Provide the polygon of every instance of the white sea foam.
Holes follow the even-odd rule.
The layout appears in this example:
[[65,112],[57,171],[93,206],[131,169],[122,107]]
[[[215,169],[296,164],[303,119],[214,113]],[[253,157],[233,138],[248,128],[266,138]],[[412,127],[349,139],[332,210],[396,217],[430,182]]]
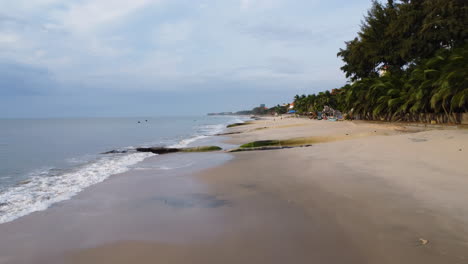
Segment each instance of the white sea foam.
[[168,146],[171,148],[182,148],[187,147],[192,143],[196,141],[207,137],[208,136],[201,135],[200,136],[196,136],[186,139],[184,139],[175,144]]
[[214,135],[221,132],[225,129],[227,124],[219,124],[215,125],[208,125],[204,126],[204,128],[207,134],[210,135]]
[[131,166],[154,154],[148,153],[132,153],[132,154],[109,156],[103,157],[91,163],[76,168],[72,171],[46,177],[43,172],[31,177],[30,179],[16,186],[10,188],[0,193],[0,224],[11,221],[15,219],[33,212],[45,210],[52,204],[69,199],[87,187],[103,181],[113,174],[122,173],[130,169]]
[[244,123],[245,121],[245,119],[237,118],[232,122],[235,123]]
[[[147,157],[154,155],[150,153],[130,153],[126,154],[110,155],[100,156],[97,160],[92,161],[97,155],[91,155],[68,159],[67,163],[79,165],[73,169],[66,171],[53,168],[46,168],[32,172],[26,180],[15,186],[0,191],[0,224],[8,222],[36,211],[41,211],[46,209],[55,203],[69,199],[87,187],[103,181],[112,175],[125,172]],[[195,128],[195,133],[191,136],[169,146],[180,148],[189,146],[200,140],[222,132],[226,127],[227,124],[207,125],[202,125]],[[190,163],[172,167],[169,163],[155,168],[162,170],[169,170],[194,165]],[[175,142],[171,139],[165,144],[164,140],[157,143],[167,145]],[[236,117],[236,121],[231,119],[229,123],[246,121]],[[131,150],[135,148],[130,146],[121,150]],[[138,167],[134,169],[146,169],[146,167]],[[147,145],[150,146],[154,145],[154,143]]]
[[197,134],[191,137],[182,140],[175,144],[170,145],[169,147],[174,148],[182,148],[187,147],[191,144],[201,139],[208,138],[206,137],[212,136],[223,131],[226,126],[225,124],[217,124],[215,125],[206,125],[200,126],[197,130]]

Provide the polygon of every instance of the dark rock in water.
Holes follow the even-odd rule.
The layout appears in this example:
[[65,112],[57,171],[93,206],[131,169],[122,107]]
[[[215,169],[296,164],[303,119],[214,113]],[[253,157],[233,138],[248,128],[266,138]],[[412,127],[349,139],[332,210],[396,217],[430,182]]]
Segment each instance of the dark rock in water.
[[156,154],[165,154],[179,152],[209,152],[222,150],[223,149],[217,146],[199,146],[201,147],[181,148],[171,148],[161,147],[137,148],[136,150],[139,152],[150,152]]
[[201,147],[197,147],[183,148],[179,150],[182,152],[206,152],[219,151],[223,149],[217,146],[199,146]]
[[[262,146],[242,147],[242,146],[239,148],[228,150],[228,152],[235,152],[254,151],[273,150],[289,149],[293,148],[306,147],[310,147],[314,145],[308,144],[307,145],[289,146],[280,146],[270,145]],[[260,142],[268,142],[266,141],[257,141]]]
[[119,154],[126,153],[129,151],[125,150],[120,151],[118,150],[113,150],[109,151],[101,153],[102,154]]
[[181,149],[174,148],[156,147],[151,147],[147,148],[137,148],[136,150],[139,152],[150,152],[156,154],[163,154],[179,152],[180,150]]
[[3,203],[0,203],[0,207],[2,207],[7,205],[9,204],[5,202],[1,202]]
[[227,128],[230,128],[240,126],[248,125],[248,123],[235,123],[227,125]]
[[25,180],[24,180],[17,183],[17,185],[24,185],[29,183],[32,181],[29,179]]
[[226,133],[223,133],[215,134],[215,136],[222,136],[229,135],[240,134],[243,132],[230,132]]

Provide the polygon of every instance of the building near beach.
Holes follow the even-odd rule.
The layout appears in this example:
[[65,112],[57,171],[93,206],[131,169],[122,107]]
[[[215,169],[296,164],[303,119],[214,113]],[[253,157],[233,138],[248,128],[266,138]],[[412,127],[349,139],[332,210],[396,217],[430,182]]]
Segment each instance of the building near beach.
[[386,65],[385,65],[381,67],[379,71],[379,76],[383,76],[387,74],[388,70],[388,66]]

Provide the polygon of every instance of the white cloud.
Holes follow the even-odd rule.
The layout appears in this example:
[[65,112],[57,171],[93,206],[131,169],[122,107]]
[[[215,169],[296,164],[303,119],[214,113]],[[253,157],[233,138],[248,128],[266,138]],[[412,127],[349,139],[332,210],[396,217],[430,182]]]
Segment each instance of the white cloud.
[[240,0],[240,7],[242,10],[255,9],[261,9],[278,7],[283,1],[284,0]]
[[[338,32],[350,22],[344,24],[331,15],[328,22],[326,13],[313,13],[320,5],[312,5],[319,0],[242,0],[222,1],[200,0],[64,0],[0,0],[0,5],[5,3],[14,8],[14,12],[2,14],[8,9],[0,10],[0,59],[47,68],[62,80],[69,80],[91,84],[97,80],[105,80],[123,86],[123,80],[130,84],[134,81],[152,83],[147,87],[162,87],[157,85],[159,81],[178,83],[203,79],[207,82],[214,80],[245,81],[255,83],[285,80],[292,82],[313,80],[326,75],[324,69],[337,68],[325,77],[333,80],[341,77],[336,52],[339,47],[327,39],[342,41],[332,32]],[[330,14],[337,10],[330,4]]]
[[119,21],[132,13],[150,4],[160,2],[157,0],[134,0],[130,1],[126,0],[93,0],[82,3],[77,3],[69,5],[63,10],[56,11],[53,17],[56,23],[73,33],[82,33],[91,32],[103,26]]
[[20,39],[20,38],[17,34],[11,33],[4,33],[0,32],[0,45],[8,45],[13,44],[19,41]]
[[252,2],[252,0],[240,0],[240,5],[241,9],[248,9],[250,6]]
[[18,16],[27,14],[52,5],[61,2],[61,0],[17,0],[13,1],[9,0],[0,0],[0,7],[1,5],[3,11],[8,11],[8,15],[14,16]]
[[[48,51],[35,63],[51,63],[64,60],[54,59],[63,57],[64,53],[71,59],[77,62],[87,59],[94,59],[96,55],[100,57],[121,55],[128,51],[117,41],[113,41],[112,38],[119,25],[124,25],[125,20],[131,15],[153,4],[159,3],[165,0],[78,0],[65,2],[57,0],[20,0],[14,1],[0,0],[0,6],[4,9],[0,11],[0,24],[11,34],[0,31],[0,44],[3,48],[8,44],[9,52],[9,58],[26,64],[33,58],[37,59],[36,51],[40,49]],[[42,65],[48,67],[62,67],[62,62],[58,65]]]
[[171,45],[183,42],[189,39],[192,33],[193,27],[192,22],[188,21],[178,21],[171,23],[164,23],[158,27],[154,34],[154,41],[158,44]]

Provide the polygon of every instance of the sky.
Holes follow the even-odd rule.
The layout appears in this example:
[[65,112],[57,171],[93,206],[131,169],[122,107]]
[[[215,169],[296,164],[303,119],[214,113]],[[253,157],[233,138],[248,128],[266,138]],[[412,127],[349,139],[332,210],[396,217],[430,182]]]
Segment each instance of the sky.
[[308,94],[340,87],[347,81],[340,69],[343,63],[336,55],[345,42],[355,37],[364,14],[371,4],[368,0],[133,0],[0,0],[0,118],[70,117],[117,116],[196,115],[212,112],[245,110],[264,103],[268,106],[290,102],[295,94]]

